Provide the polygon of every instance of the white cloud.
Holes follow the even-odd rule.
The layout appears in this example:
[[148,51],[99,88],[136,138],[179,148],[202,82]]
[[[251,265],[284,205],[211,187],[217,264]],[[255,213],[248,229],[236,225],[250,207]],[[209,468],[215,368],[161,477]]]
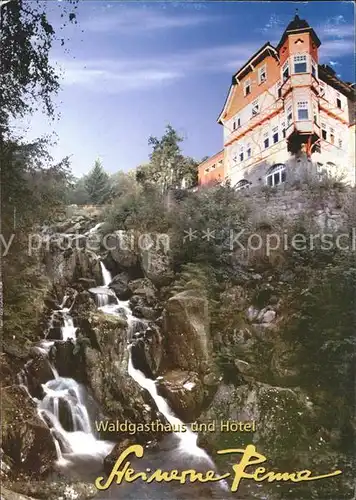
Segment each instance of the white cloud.
[[265,33],[272,31],[281,31],[281,27],[282,29],[285,24],[284,20],[280,17],[275,14],[272,14],[267,22],[262,29],[258,29],[258,31],[261,31]]
[[197,12],[198,13],[181,14],[182,10],[176,11],[174,10],[169,12],[164,9],[158,10],[144,4],[142,5],[137,4],[135,7],[128,7],[124,4],[122,5],[118,4],[115,13],[111,12],[102,12],[97,15],[83,20],[81,24],[84,31],[100,33],[110,33],[110,32],[139,35],[141,31],[145,31],[168,29],[194,27],[206,23],[216,21],[216,18]]
[[111,93],[118,93],[129,90],[151,88],[166,84],[173,83],[178,80],[199,73],[212,73],[225,71],[229,74],[238,70],[258,47],[257,45],[246,44],[244,45],[228,45],[209,47],[173,54],[167,56],[135,59],[131,58],[114,59],[70,60],[63,59],[57,62],[61,70],[63,78],[62,85],[67,86],[80,86],[92,91]]

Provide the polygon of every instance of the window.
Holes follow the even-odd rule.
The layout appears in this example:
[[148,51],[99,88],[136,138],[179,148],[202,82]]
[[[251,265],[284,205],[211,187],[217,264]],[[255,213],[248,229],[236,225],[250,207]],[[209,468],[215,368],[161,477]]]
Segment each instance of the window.
[[266,177],[266,183],[267,185],[272,187],[285,182],[286,180],[286,169],[284,164],[274,164],[268,171]]
[[259,112],[259,104],[258,100],[256,100],[252,102],[252,117],[257,115]]
[[267,78],[267,74],[266,65],[262,66],[264,67],[259,68],[258,73],[258,80],[259,84],[261,84],[265,82]]
[[265,132],[263,135],[264,140],[263,141],[264,147],[265,149],[269,147],[269,141],[268,132]]
[[251,80],[249,79],[245,81],[244,86],[244,95],[246,96],[250,94],[251,92]]
[[321,124],[322,132],[322,137],[325,141],[327,138],[326,124],[323,121]]
[[322,97],[326,96],[325,95],[325,89],[326,91],[325,84],[322,82],[320,82],[319,96]]
[[293,120],[293,112],[292,105],[289,105],[287,109],[287,126],[288,128],[291,124]]
[[278,82],[277,85],[277,97],[280,98],[281,98],[282,93],[281,88],[281,82]]
[[301,101],[297,102],[297,108],[298,120],[308,120],[308,101]]
[[241,120],[239,116],[237,119],[237,127],[239,128],[241,125]]
[[315,124],[317,124],[318,120],[318,117],[317,106],[314,102],[313,107],[313,119]]
[[233,130],[236,130],[236,123],[234,120],[233,125]]
[[281,124],[282,130],[282,135],[284,139],[286,136],[285,122],[283,121]]
[[341,148],[342,148],[342,139],[339,139],[338,142],[338,147]]
[[272,135],[273,133],[272,137],[273,141],[274,144],[278,142],[279,138],[278,137],[278,126],[272,129]]
[[333,145],[335,142],[335,132],[334,128],[330,128],[330,141]]
[[341,98],[340,100],[340,95],[341,94],[337,93],[336,102],[338,108],[341,109],[342,107]]
[[244,159],[244,155],[243,146],[241,146],[240,149],[239,159],[241,163]]
[[282,70],[283,82],[287,80],[289,77],[289,62],[287,61],[284,65]]
[[311,64],[312,76],[315,78],[317,78],[317,66],[314,60],[312,60]]
[[247,153],[247,158],[250,158],[252,153],[251,146],[250,144],[247,144],[246,155]]
[[304,54],[294,55],[294,73],[303,73],[307,72],[307,56]]
[[246,179],[242,179],[235,185],[235,189],[238,190],[249,188],[250,184]]

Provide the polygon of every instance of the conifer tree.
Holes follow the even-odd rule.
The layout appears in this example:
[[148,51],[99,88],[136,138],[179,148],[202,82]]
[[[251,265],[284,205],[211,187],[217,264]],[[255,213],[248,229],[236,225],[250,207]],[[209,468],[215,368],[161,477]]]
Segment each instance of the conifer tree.
[[90,200],[93,204],[100,204],[105,203],[109,199],[111,190],[110,187],[108,174],[105,172],[99,159],[98,158],[95,162],[94,166],[87,176],[85,180],[85,187],[88,193]]

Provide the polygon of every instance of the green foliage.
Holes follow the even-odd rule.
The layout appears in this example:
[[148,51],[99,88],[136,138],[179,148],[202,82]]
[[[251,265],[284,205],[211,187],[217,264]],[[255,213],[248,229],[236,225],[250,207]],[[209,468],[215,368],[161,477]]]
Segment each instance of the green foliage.
[[180,202],[176,203],[168,214],[172,230],[172,252],[177,266],[189,262],[203,263],[215,266],[219,265],[223,267],[229,265],[227,260],[231,250],[233,236],[238,234],[241,229],[248,227],[247,218],[248,212],[246,204],[233,189],[219,186],[202,189],[194,193],[190,193]]
[[148,143],[153,149],[151,154],[149,163],[138,167],[136,171],[136,181],[143,185],[147,183],[158,185],[162,193],[165,193],[168,189],[172,189],[195,186],[198,180],[198,170],[197,168],[199,163],[192,158],[183,156],[180,148],[180,144],[183,140],[173,128],[171,125],[168,125],[162,138],[150,137]]
[[75,181],[69,190],[67,198],[69,204],[86,205],[90,203],[90,199],[85,184],[85,176],[80,178],[75,180]]
[[[43,3],[38,1],[13,0],[1,6],[0,27],[0,136],[2,136],[10,117],[24,116],[38,108],[39,103],[43,104],[46,112],[52,116],[54,112],[52,97],[59,89],[58,76],[53,65],[50,63],[49,54],[54,41],[60,39],[63,46],[64,42],[63,35],[58,36],[53,26],[49,20]],[[75,13],[77,1],[73,0],[67,0],[59,7],[62,11],[62,28],[68,24],[77,22]]]
[[43,298],[49,287],[47,280],[43,277],[36,257],[28,255],[28,247],[30,234],[36,232],[38,225],[55,219],[64,207],[68,186],[72,183],[67,159],[59,164],[51,164],[46,149],[46,143],[42,141],[30,144],[14,141],[6,141],[0,159],[2,170],[2,182],[6,189],[2,191],[1,208],[2,235],[7,243],[12,237],[12,242],[8,254],[3,256],[2,261],[4,301],[4,339],[10,339],[15,333],[18,338],[30,338],[36,335],[37,314],[43,306]]
[[89,197],[90,202],[94,204],[102,204],[108,201],[111,193],[108,174],[105,172],[99,159],[97,159],[92,169],[85,178],[84,184]]
[[211,299],[213,299],[217,284],[215,274],[213,269],[206,265],[201,265],[190,263],[183,265],[181,271],[178,275],[176,280],[170,290],[170,295],[172,296],[177,293],[185,291],[196,291],[200,296],[204,296],[208,295]]

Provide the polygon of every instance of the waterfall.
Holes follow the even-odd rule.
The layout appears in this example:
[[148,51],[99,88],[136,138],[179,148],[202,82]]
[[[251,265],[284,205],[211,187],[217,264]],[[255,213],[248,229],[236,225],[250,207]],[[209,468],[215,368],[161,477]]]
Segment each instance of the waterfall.
[[[158,394],[156,383],[154,380],[148,378],[140,371],[133,366],[131,352],[132,346],[129,346],[130,356],[129,355],[128,373],[140,386],[148,391],[152,397],[158,409],[172,426],[173,429],[182,429],[184,424],[180,419],[176,417],[163,397]],[[188,428],[187,428],[185,432],[179,431],[173,432],[179,440],[179,446],[180,450],[188,454],[205,459],[212,463],[211,459],[203,449],[197,446],[197,435]]]
[[[111,273],[107,270],[103,262],[100,259],[100,266],[102,275],[103,283],[101,287],[97,289],[96,296],[96,301],[99,308],[103,308],[109,304],[109,295],[113,295],[111,290],[109,288],[109,284],[111,283],[112,279]],[[93,291],[96,289],[90,289]]]
[[111,274],[106,268],[102,261],[100,259],[100,264],[103,280],[103,284],[106,288],[111,283],[112,279]]
[[[52,429],[52,434],[58,445],[57,449],[59,464],[64,465],[68,464],[73,457],[86,455],[91,456],[96,456],[104,458],[111,450],[114,444],[110,442],[97,440],[93,432],[91,423],[87,409],[84,402],[84,390],[75,380],[68,378],[60,377],[56,379],[48,381],[43,387],[45,394],[44,398],[39,403],[38,408],[42,418],[49,421]],[[63,415],[67,415],[66,424],[63,423]],[[64,429],[63,425],[69,426],[70,430]]]
[[[57,466],[66,467],[72,464],[76,457],[81,457],[85,456],[93,458],[97,457],[101,460],[110,453],[115,443],[98,440],[94,434],[85,401],[85,389],[73,379],[59,376],[58,371],[48,358],[51,347],[55,344],[54,340],[49,341],[44,339],[35,348],[47,357],[54,378],[42,385],[44,396],[42,400],[35,399],[29,394],[26,369],[26,365],[18,376],[19,383],[25,387],[30,397],[37,405],[38,415],[46,424],[50,428],[57,453]],[[71,340],[76,342],[76,330],[70,312],[71,308],[63,307],[69,298],[65,296],[58,312],[62,314],[64,324],[61,328],[61,338],[56,342]]]
[[[139,370],[133,366],[132,357],[132,343],[128,347],[129,352],[128,373],[141,387],[149,392],[155,402],[157,408],[164,416],[171,425],[173,429],[182,429],[184,424],[180,419],[176,417],[163,397],[158,394],[156,381],[148,378]],[[183,432],[178,431],[173,433],[179,440],[179,451],[195,457],[203,458],[213,465],[212,461],[208,454],[201,448],[197,444],[197,434],[188,428]],[[108,305],[101,308],[107,314],[121,315],[120,310],[124,313],[128,322],[131,335],[134,331],[135,325],[144,321],[134,316],[129,306],[129,301],[122,301],[118,300],[118,304],[114,305]]]
[[75,340],[76,338],[76,333],[77,329],[74,325],[73,320],[69,314],[67,309],[63,309],[61,312],[63,313],[63,320],[64,324],[61,328],[61,333],[63,342],[64,341],[66,341],[70,339]]

